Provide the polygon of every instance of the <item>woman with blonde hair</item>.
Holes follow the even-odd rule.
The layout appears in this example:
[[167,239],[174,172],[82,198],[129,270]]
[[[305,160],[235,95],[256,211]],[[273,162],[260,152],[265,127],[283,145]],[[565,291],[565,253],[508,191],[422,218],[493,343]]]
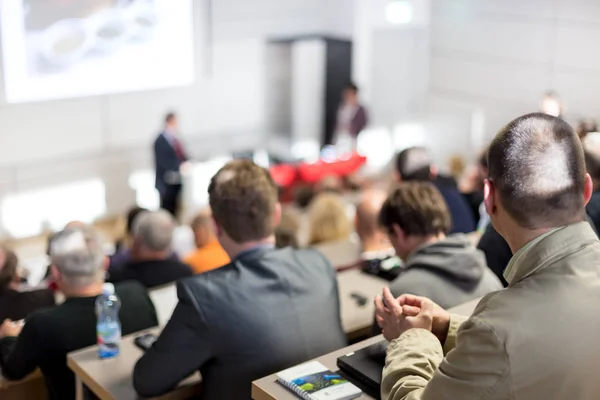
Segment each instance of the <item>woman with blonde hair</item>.
[[309,217],[309,245],[314,245],[341,240],[348,238],[352,232],[351,223],[346,212],[345,206],[340,196],[333,193],[322,193],[311,202],[308,215]]

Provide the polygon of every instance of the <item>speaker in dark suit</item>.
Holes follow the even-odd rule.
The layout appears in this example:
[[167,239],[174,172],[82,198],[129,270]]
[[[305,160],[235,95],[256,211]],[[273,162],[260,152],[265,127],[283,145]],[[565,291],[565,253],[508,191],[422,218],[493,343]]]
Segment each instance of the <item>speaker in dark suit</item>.
[[168,113],[165,119],[165,129],[159,135],[154,143],[155,170],[156,176],[155,186],[159,193],[160,197],[160,206],[175,216],[182,185],[181,172],[182,164],[188,161],[188,157],[183,145],[178,134],[176,114]]

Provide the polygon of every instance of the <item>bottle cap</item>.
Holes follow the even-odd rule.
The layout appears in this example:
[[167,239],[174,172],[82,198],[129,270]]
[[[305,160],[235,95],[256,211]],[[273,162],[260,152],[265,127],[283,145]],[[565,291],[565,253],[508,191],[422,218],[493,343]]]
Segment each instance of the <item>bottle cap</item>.
[[103,289],[102,291],[104,295],[112,295],[115,293],[115,289],[114,284],[110,283],[104,283],[103,285]]

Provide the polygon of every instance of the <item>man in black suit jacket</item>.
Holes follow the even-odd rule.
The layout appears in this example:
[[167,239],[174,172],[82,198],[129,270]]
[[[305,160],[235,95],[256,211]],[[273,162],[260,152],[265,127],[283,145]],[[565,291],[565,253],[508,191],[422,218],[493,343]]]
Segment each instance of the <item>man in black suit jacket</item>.
[[203,375],[204,400],[248,400],[251,396],[251,381],[340,348],[346,344],[340,320],[340,309],[335,271],[322,255],[313,250],[274,249],[274,228],[279,221],[281,212],[277,199],[277,188],[267,171],[248,160],[238,160],[227,164],[213,178],[209,187],[209,197],[219,241],[232,260],[230,265],[178,282],[179,302],[170,320],[158,340],[137,363],[134,372],[134,387],[140,396],[153,397],[169,392],[181,380],[197,370]]
[[172,216],[164,210],[153,212],[144,212],[137,217],[134,223],[133,230],[134,241],[132,251],[132,260],[120,269],[110,270],[109,282],[115,282],[130,280],[136,280],[148,288],[159,286],[193,275],[192,269],[174,256],[171,247],[175,223]]
[[[5,321],[0,330],[0,365],[3,375],[8,379],[20,380],[38,368],[43,372],[50,400],[70,400],[75,398],[75,376],[66,364],[66,354],[96,344],[96,325],[95,302],[103,287],[104,268],[106,261],[96,236],[90,228],[65,229],[55,236],[51,244],[52,274],[60,289],[65,295],[66,301],[59,306],[35,312],[26,318],[24,327],[9,320]],[[123,336],[158,325],[155,309],[145,289],[138,282],[127,282],[116,286],[115,291],[121,301],[120,318]]]
[[181,170],[185,168],[188,157],[183,145],[178,135],[177,118],[174,113],[169,113],[165,119],[165,126],[164,130],[157,138],[154,143],[155,170],[156,174],[155,186],[160,195],[161,207],[175,215],[182,185],[181,178]]

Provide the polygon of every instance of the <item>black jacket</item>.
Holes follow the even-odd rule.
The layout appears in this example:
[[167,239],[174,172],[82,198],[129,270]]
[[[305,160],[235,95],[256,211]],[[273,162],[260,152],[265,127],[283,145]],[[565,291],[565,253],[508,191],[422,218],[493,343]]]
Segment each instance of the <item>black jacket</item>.
[[459,192],[457,188],[452,186],[447,179],[441,179],[439,178],[432,182],[440,192],[445,200],[452,219],[452,224],[450,233],[470,233],[476,230],[476,223],[469,205],[463,195]]
[[6,319],[10,319],[14,321],[23,319],[32,312],[42,308],[50,307],[55,305],[55,300],[53,291],[50,289],[45,289],[22,292],[8,289],[0,293],[0,323]]
[[133,261],[129,263],[122,268],[110,272],[110,276],[108,280],[111,282],[119,282],[129,280],[135,280],[141,283],[148,288],[164,285],[186,277],[192,276],[193,272],[191,268],[174,257],[163,260],[137,261]]
[[224,267],[180,281],[178,285],[179,302],[170,320],[156,343],[138,362],[134,371],[134,387],[140,396],[153,397],[166,393],[193,372],[200,370],[203,380],[205,400],[246,400],[251,398],[251,381],[346,346],[346,341],[341,324],[337,282],[334,270],[321,254],[313,250],[276,249],[262,248],[243,254]]
[[156,174],[155,181],[155,187],[159,193],[164,193],[167,189],[168,186],[173,184],[166,182],[165,177],[166,173],[179,173],[179,169],[182,162],[187,160],[185,159],[180,159],[171,143],[170,144],[163,132],[157,138],[154,143],[155,173]]
[[[0,340],[0,365],[4,376],[8,379],[18,380],[23,378],[38,368],[42,370],[51,400],[69,400],[75,398],[75,377],[66,364],[66,354],[96,344],[96,331],[95,296],[85,298],[69,298],[59,306],[34,313],[27,318],[23,330],[18,338],[8,337]],[[126,335],[158,325],[155,309],[146,291],[139,283],[129,282],[116,285],[116,294],[121,300],[120,319],[122,326],[122,334]]]

